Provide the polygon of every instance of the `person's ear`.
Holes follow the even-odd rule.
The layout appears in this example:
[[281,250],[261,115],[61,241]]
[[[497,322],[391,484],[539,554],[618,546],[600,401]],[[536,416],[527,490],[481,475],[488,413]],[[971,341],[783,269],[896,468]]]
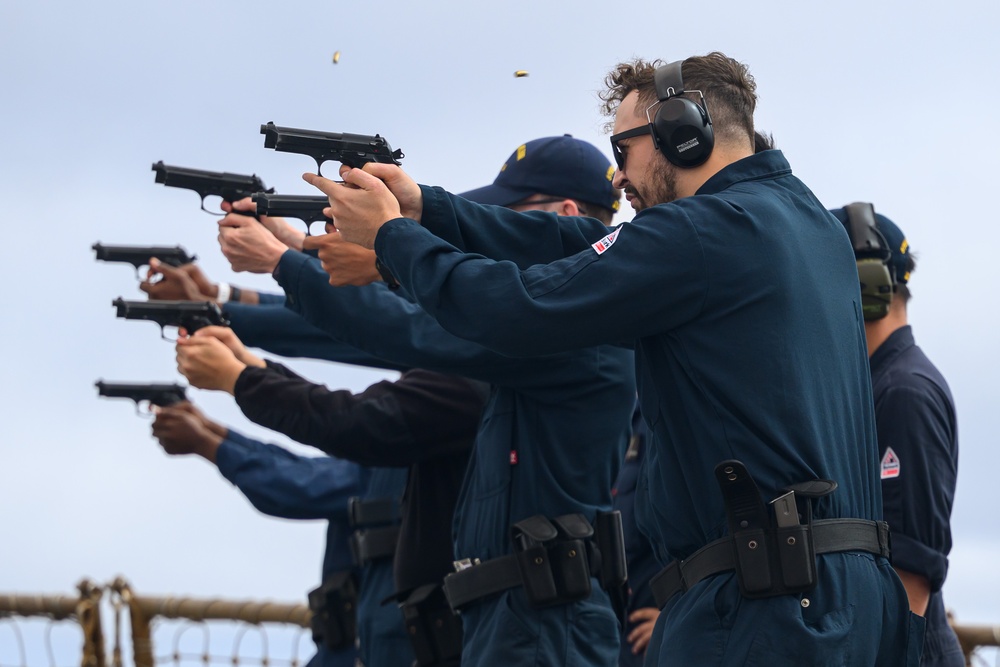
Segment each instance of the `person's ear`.
[[558,206],[557,212],[563,216],[580,216],[581,214],[579,207],[575,201],[571,199],[564,199]]

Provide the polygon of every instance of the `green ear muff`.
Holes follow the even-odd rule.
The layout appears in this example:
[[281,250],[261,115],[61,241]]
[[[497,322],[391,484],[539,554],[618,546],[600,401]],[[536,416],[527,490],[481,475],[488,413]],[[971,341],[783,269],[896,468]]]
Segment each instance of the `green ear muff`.
[[886,318],[893,295],[892,280],[887,264],[882,260],[874,258],[858,259],[857,264],[860,282],[862,301],[862,310],[865,322]]

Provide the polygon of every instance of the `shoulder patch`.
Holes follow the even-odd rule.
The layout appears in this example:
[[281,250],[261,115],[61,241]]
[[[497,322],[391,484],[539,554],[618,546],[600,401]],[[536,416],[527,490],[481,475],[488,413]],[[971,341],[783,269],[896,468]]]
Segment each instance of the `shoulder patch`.
[[900,461],[892,448],[888,446],[881,461],[881,480],[896,478],[900,476]]
[[614,243],[621,229],[619,225],[613,232],[592,245],[593,249],[597,252],[598,255],[602,254],[610,248]]

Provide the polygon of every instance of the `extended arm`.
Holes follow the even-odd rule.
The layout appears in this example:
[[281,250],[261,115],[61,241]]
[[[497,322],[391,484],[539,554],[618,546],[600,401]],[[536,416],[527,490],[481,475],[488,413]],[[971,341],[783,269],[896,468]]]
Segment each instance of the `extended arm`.
[[333,391],[305,380],[280,365],[270,363],[267,369],[248,367],[237,380],[235,393],[238,405],[250,420],[334,455],[366,465],[403,466],[450,452],[468,448],[475,434],[488,391],[484,384],[421,370],[406,371],[396,382],[380,381],[357,395],[345,390]]
[[285,300],[283,294],[279,300],[268,299],[259,306],[240,304],[227,304],[225,310],[232,329],[247,346],[256,347],[281,356],[318,359],[391,370],[406,370],[407,366],[390,362],[334,339],[323,331],[313,326],[299,315],[283,305]]
[[216,463],[221,473],[241,491],[259,511],[272,516],[291,519],[323,519],[346,513],[348,499],[361,493],[358,466],[354,463],[329,457],[305,457],[294,454],[280,447],[248,438],[231,430],[217,452]]
[[464,254],[409,220],[398,219],[387,222],[377,234],[375,249],[383,263],[414,297],[447,331],[512,356],[527,356],[639,338],[670,329],[694,318],[704,303],[709,275],[698,235],[679,206],[666,215],[653,211],[642,225],[643,215],[586,250],[561,260],[523,270],[511,262],[497,262],[478,255]]
[[345,514],[348,498],[360,493],[358,465],[327,457],[309,458],[296,455],[282,448],[245,437],[207,418],[189,402],[182,402],[168,407],[158,408],[152,427],[153,435],[167,454],[174,456],[195,454],[216,465],[224,476],[241,490],[254,506],[263,513],[284,518],[299,519],[321,519]]
[[464,252],[481,254],[492,259],[514,261],[521,269],[537,264],[548,263],[579,252],[605,236],[612,230],[593,218],[559,216],[554,213],[539,211],[515,212],[502,207],[477,204],[435,187],[421,186],[423,198],[423,212],[419,223],[433,234]]
[[288,296],[287,306],[302,315],[305,320],[343,343],[404,366],[423,368],[445,373],[454,373],[492,383],[505,383],[523,387],[539,375],[537,371],[539,364],[550,363],[554,359],[512,359],[449,333],[432,317],[417,305],[393,293],[381,283],[358,287],[331,288],[325,273],[316,261],[300,253],[288,250],[279,263],[276,276]]

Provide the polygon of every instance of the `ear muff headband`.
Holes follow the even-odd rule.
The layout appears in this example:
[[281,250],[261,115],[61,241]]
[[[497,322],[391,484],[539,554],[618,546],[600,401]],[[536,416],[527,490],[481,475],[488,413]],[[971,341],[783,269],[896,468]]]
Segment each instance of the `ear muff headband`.
[[[686,91],[683,86],[682,71],[683,61],[676,61],[656,69],[654,73],[654,86],[660,103],[655,116],[650,121],[654,143],[670,163],[683,168],[695,167],[704,163],[710,157],[714,144],[714,133],[710,116],[701,91]],[[681,96],[685,92],[698,93],[701,99],[701,105]]]
[[884,237],[878,229],[873,204],[857,202],[846,206],[847,220],[846,227],[855,253],[861,289],[863,317],[867,322],[882,319],[887,315],[892,298],[894,281],[889,266],[891,252]]

